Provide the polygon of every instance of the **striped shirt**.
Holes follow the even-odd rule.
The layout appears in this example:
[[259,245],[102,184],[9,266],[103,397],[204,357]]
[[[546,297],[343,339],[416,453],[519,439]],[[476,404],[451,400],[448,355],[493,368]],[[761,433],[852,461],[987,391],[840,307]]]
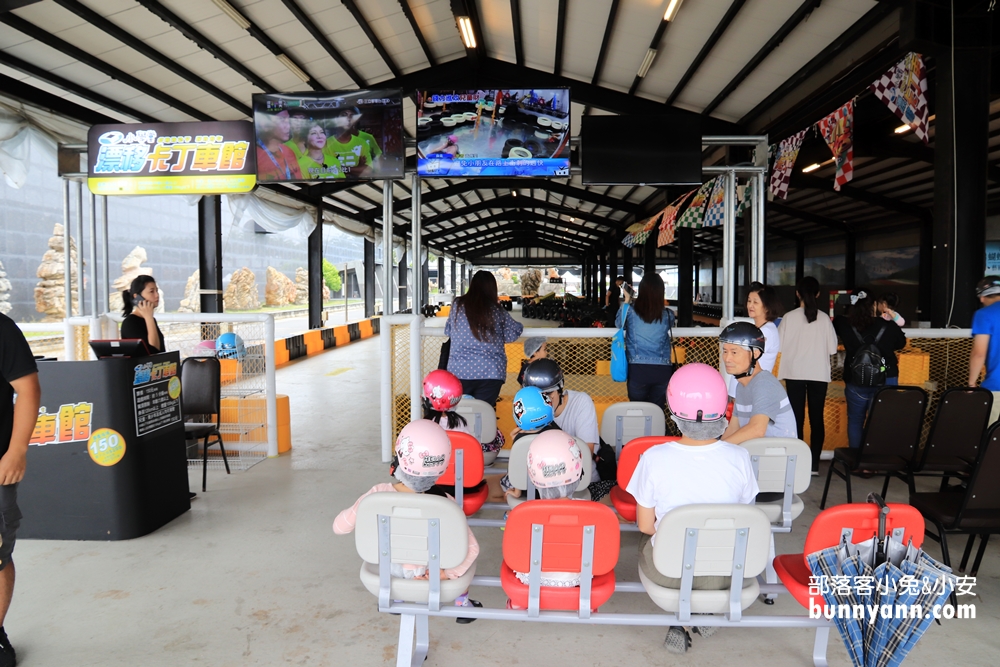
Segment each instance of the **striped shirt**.
[[795,417],[785,390],[779,381],[768,371],[758,370],[746,385],[737,381],[735,397],[734,415],[738,420],[741,428],[745,426],[753,416],[762,414],[768,416],[769,422],[764,437],[797,438],[797,429]]

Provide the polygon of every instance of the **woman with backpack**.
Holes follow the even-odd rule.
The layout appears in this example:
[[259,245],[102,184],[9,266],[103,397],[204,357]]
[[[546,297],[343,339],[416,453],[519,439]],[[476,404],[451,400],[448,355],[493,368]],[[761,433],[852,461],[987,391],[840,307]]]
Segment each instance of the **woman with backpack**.
[[906,337],[896,323],[876,316],[876,302],[863,291],[851,296],[852,305],[846,315],[837,316],[834,320],[834,327],[846,351],[844,366],[845,396],[847,408],[849,446],[853,448],[861,448],[865,421],[875,395],[883,385],[898,385],[899,370],[895,352],[906,345]]

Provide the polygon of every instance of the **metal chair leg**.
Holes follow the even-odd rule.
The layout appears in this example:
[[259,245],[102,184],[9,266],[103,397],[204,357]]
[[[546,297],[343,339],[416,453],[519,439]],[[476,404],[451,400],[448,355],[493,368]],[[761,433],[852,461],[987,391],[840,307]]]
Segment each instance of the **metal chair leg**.
[[830,485],[836,462],[834,458],[830,463],[822,497],[820,505],[820,510],[825,509],[825,506]]
[[225,452],[223,440],[220,433],[217,440],[222,456],[227,474],[231,474],[230,469],[227,458],[226,452]]
[[990,535],[988,534],[982,534],[980,537],[980,545],[969,576],[976,577],[978,574],[978,570],[985,553],[986,548]]
[[887,473],[884,482],[882,492],[882,498],[885,499],[887,494],[887,492],[892,474],[893,473]]
[[827,656],[827,651],[830,629],[829,625],[816,628],[816,634],[814,642],[813,657],[813,661],[814,667],[828,667]]
[[847,503],[850,504],[853,502],[852,495],[851,472],[850,466],[845,463],[845,477],[844,477],[846,484]]
[[977,535],[971,532],[958,569],[958,572],[965,572],[968,561],[971,554],[976,536]]
[[207,474],[207,459],[208,441],[208,437],[206,436],[203,441],[203,483],[202,487],[203,493],[206,492]]

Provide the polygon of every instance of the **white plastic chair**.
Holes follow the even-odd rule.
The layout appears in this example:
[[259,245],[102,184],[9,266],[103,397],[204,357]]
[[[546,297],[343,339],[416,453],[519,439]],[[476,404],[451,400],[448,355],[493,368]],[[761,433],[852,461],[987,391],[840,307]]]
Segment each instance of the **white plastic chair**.
[[[469,429],[479,442],[489,444],[496,438],[497,422],[495,411],[487,402],[467,397],[463,397],[454,411],[465,418]],[[484,452],[484,465],[489,466],[496,460],[498,452]]]
[[[528,491],[519,498],[515,498],[510,495],[506,496],[508,505],[513,508],[528,499],[534,499],[535,489],[528,475],[527,466],[527,459],[528,447],[537,434],[522,437],[516,441],[511,449],[508,464],[508,476],[511,484],[516,488]],[[581,449],[583,474],[574,494],[579,494],[585,491],[591,482],[593,465],[591,453],[585,442],[575,437],[577,446]]]
[[[476,572],[476,563],[459,579],[440,579],[440,570],[456,567],[464,561],[468,553],[468,528],[463,510],[454,502],[440,496],[387,492],[373,494],[363,499],[358,508],[355,535],[356,550],[363,561],[360,573],[361,582],[369,592],[378,597],[380,610],[389,607],[392,601],[427,605],[433,611],[439,611],[441,603],[450,603],[469,589]],[[422,665],[429,648],[428,616],[402,613],[401,618],[397,659],[397,666]],[[391,576],[391,563],[423,565],[427,567],[428,579],[406,579]]]
[[638,437],[651,436],[664,436],[666,432],[665,416],[663,410],[655,404],[646,402],[619,402],[608,407],[603,414],[600,427],[600,437],[606,443],[615,448],[616,458],[620,455],[622,447],[630,441]]
[[[791,438],[765,438],[748,440],[740,445],[749,451],[760,493],[755,504],[768,516],[772,533],[769,557],[765,575],[765,583],[778,584],[778,578],[773,566],[775,551],[773,533],[778,532],[786,533],[791,531],[793,521],[800,516],[805,506],[800,495],[807,490],[811,482],[811,449],[804,441]],[[772,603],[776,596],[772,595],[765,596],[765,602]]]

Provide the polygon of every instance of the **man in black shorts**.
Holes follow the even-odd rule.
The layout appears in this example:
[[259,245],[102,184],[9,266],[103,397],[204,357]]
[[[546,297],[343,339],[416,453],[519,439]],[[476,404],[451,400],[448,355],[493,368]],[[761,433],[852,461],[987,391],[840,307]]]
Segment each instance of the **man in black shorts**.
[[28,445],[37,419],[41,394],[36,364],[29,346],[18,326],[7,315],[0,314],[0,538],[2,542],[0,546],[0,667],[10,667],[16,664],[16,655],[3,628],[3,623],[12,598],[15,580],[15,571],[12,554],[16,539],[16,532],[22,516],[17,504],[17,487],[24,475]]

